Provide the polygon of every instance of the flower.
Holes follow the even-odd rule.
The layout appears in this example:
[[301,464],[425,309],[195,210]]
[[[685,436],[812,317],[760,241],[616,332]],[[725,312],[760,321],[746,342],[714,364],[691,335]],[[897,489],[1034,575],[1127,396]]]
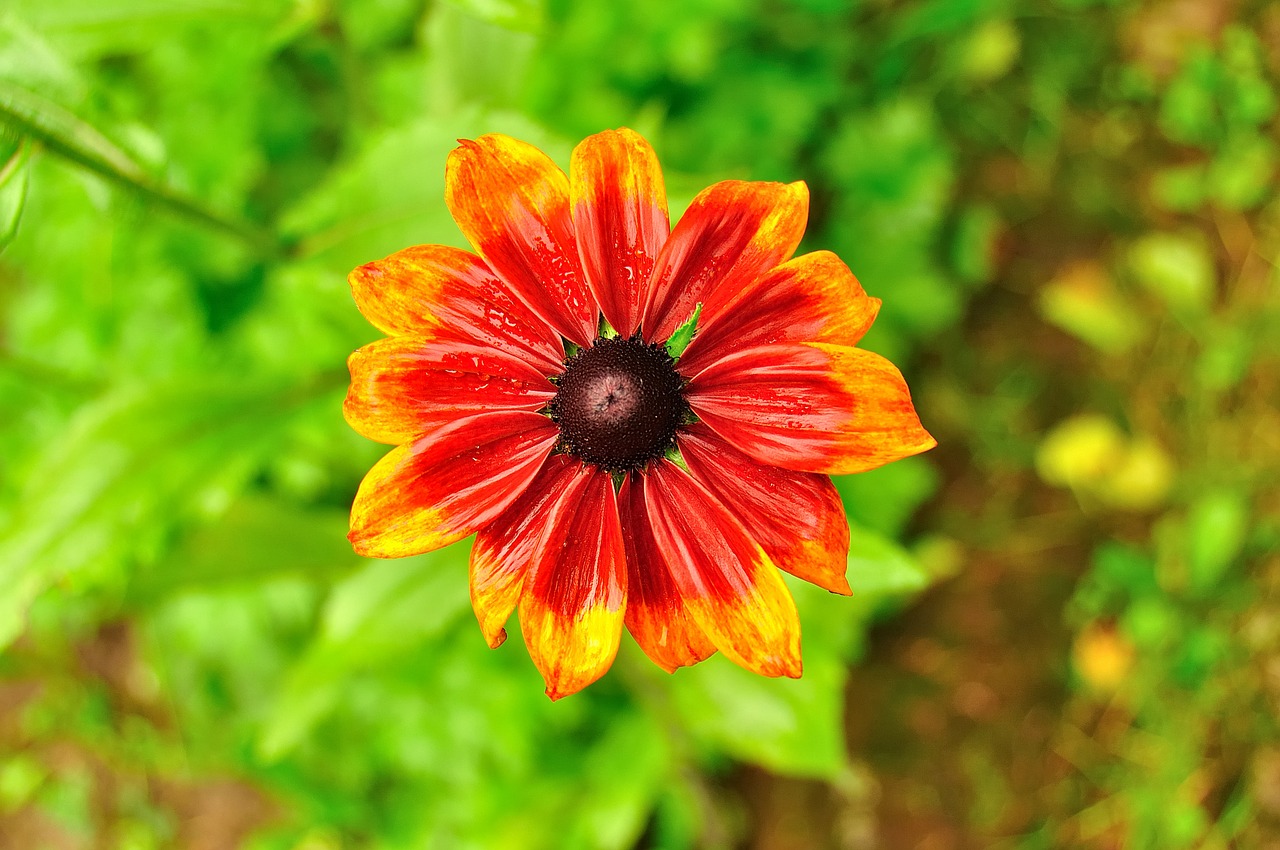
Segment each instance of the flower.
[[[524,640],[553,700],[575,692],[602,676],[615,657],[624,625],[651,659],[669,672],[719,652],[766,677],[801,675],[798,614],[778,568],[836,593],[850,594],[845,575],[849,527],[829,474],[865,471],[936,445],[921,425],[900,372],[881,356],[853,347],[872,324],[880,305],[836,256],[823,250],[792,259],[807,222],[808,194],[805,184],[723,181],[701,192],[672,230],[657,155],[640,135],[625,129],[590,136],[573,150],[569,176],[532,145],[496,133],[460,143],[446,163],[446,204],[476,253],[438,245],[414,246],[353,270],[349,278],[358,308],[387,336],[352,354],[347,421],[365,437],[396,446],[363,479],[352,508],[350,540],[361,555],[388,558],[427,552],[475,534],[469,574],[473,606],[490,647],[503,643],[505,623],[517,606]],[[681,352],[692,318],[696,332]]]

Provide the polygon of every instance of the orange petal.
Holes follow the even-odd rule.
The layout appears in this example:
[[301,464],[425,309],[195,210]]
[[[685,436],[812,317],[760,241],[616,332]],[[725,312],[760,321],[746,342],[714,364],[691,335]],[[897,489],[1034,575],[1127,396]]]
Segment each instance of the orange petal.
[[849,541],[849,527],[839,494],[827,476],[784,469],[763,464],[738,451],[700,422],[682,429],[678,445],[691,474],[742,522],[749,534],[779,568],[837,594],[851,595],[846,576]]
[[655,266],[643,318],[645,339],[662,342],[691,316],[698,302],[706,302],[719,287],[734,292],[791,257],[803,236],[808,214],[808,190],[804,183],[787,184],[737,181],[726,181],[709,186],[695,198],[665,243]]
[[835,474],[862,472],[932,448],[937,443],[921,425],[901,374],[888,360],[872,352],[850,347],[815,343],[811,344],[762,346],[736,352],[704,369],[691,381],[686,396],[695,414],[730,444],[763,463],[802,471]]
[[492,269],[509,284],[515,295],[561,335],[582,346],[591,343],[597,331],[597,306],[586,285],[579,258],[570,209],[568,177],[552,160],[533,146],[500,134],[489,134],[474,141],[460,140],[460,147],[451,152],[446,166],[446,203],[460,229]]
[[485,413],[459,420],[410,445],[394,449],[372,468],[360,485],[352,508],[350,538],[358,555],[391,559],[435,550],[467,536],[492,521],[527,488],[558,439],[558,430],[545,415],[525,412]]
[[572,694],[599,678],[610,667],[616,654],[623,624],[627,581],[624,546],[611,475],[597,467],[582,465],[555,501],[547,517],[520,600],[520,622],[530,656],[546,681],[546,693],[554,700]]
[[721,286],[709,295],[698,322],[697,332],[681,358],[681,368],[690,374],[735,351],[764,344],[820,342],[854,346],[871,326],[879,310],[881,300],[868,297],[849,268],[832,252],[821,251],[800,256],[778,267],[737,290]]
[[348,277],[357,306],[370,322],[389,335],[455,336],[481,343],[526,360],[537,375],[552,376],[560,371],[564,353],[558,334],[512,294],[510,286],[497,277],[479,257],[459,249],[438,244],[409,247],[385,258],[359,266]]
[[742,525],[709,491],[673,463],[661,459],[646,472],[645,500],[658,548],[691,615],[708,638],[731,660],[761,675],[798,677],[801,673],[800,628],[796,607],[779,573],[763,550],[750,537]]
[[670,233],[665,187],[658,159],[649,144],[638,134],[626,128],[601,132],[582,141],[574,150],[569,168],[574,226],[585,275],[606,319],[623,337],[630,337],[639,325],[640,313],[658,253]]
[[352,379],[344,405],[344,416],[355,430],[372,440],[401,445],[460,418],[494,410],[521,410],[536,412],[554,396],[555,388],[544,376],[529,377],[527,363],[485,345],[463,340],[404,336],[382,339],[358,350],[347,360]]
[[582,467],[581,461],[566,455],[553,455],[548,459],[530,486],[496,519],[478,532],[470,555],[470,584],[472,604],[487,642],[492,649],[498,647],[506,638],[505,624],[516,605],[541,531],[546,525],[551,510]]
[[666,671],[672,672],[679,667],[695,664],[714,653],[715,647],[694,621],[685,604],[655,541],[645,503],[643,476],[632,474],[625,480],[618,495],[627,560],[628,592],[625,624],[645,654]]

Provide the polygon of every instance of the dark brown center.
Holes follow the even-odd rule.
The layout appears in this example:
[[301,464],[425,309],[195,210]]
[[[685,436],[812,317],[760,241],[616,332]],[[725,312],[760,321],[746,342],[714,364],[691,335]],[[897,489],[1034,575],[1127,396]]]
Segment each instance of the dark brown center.
[[557,379],[558,391],[548,409],[560,429],[560,449],[616,473],[638,468],[651,460],[662,456],[673,446],[676,430],[690,412],[683,396],[683,380],[674,367],[674,362],[661,345],[646,344],[639,339],[601,338],[566,361],[564,372]]

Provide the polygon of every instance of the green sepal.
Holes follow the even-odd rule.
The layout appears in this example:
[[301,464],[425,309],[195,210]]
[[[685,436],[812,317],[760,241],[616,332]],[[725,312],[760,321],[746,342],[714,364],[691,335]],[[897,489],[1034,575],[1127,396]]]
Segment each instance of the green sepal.
[[668,340],[665,346],[668,353],[673,359],[678,359],[683,353],[695,334],[698,320],[704,303],[698,302],[690,318],[677,329]]
[[689,468],[678,447],[673,444],[665,453],[665,458],[678,466],[688,474]]

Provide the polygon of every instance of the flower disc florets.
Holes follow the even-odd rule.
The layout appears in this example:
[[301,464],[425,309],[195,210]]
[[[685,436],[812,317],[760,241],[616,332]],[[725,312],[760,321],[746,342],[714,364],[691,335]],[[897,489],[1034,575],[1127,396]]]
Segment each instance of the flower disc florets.
[[663,456],[673,447],[677,429],[690,412],[683,395],[684,383],[667,351],[661,345],[647,344],[639,338],[600,338],[565,361],[565,370],[556,380],[558,391],[549,406],[550,416],[560,429],[560,449],[612,472],[627,472]]

